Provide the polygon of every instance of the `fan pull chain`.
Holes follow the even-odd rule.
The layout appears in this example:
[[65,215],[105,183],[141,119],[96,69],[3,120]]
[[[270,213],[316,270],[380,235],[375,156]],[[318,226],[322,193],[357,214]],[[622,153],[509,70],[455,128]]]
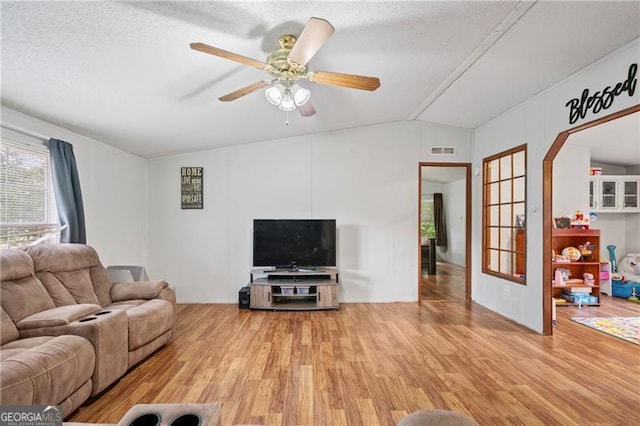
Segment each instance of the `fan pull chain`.
[[289,126],[289,111],[286,111],[286,126]]

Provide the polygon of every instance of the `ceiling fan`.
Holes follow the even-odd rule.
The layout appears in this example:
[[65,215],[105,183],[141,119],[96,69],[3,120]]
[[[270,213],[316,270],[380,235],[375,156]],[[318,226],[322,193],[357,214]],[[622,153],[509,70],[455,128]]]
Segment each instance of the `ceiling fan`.
[[270,54],[265,62],[260,61],[202,43],[191,43],[190,47],[195,50],[217,56],[266,71],[272,78],[254,83],[225,95],[218,99],[224,102],[232,101],[265,87],[270,86],[265,92],[268,101],[286,111],[291,111],[297,108],[303,117],[311,116],[317,112],[309,100],[310,92],[297,84],[299,79],[306,79],[313,83],[372,91],[376,90],[381,84],[378,78],[358,75],[321,71],[309,71],[306,65],[336,29],[325,19],[311,17],[298,38],[289,34],[281,36],[278,40],[279,48]]

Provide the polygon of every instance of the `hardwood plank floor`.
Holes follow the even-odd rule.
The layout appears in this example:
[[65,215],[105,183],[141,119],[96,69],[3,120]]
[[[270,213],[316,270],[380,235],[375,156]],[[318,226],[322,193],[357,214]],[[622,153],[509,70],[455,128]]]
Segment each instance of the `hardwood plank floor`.
[[451,263],[440,261],[436,261],[436,274],[428,275],[425,268],[423,271],[421,292],[422,294],[422,300],[437,301],[465,300],[465,268]]
[[426,300],[422,303],[342,304],[340,311],[282,312],[239,310],[236,305],[178,305],[177,332],[172,343],[155,353],[91,403],[81,408],[68,421],[116,423],[131,406],[138,403],[221,402],[223,424],[326,425],[392,425],[414,410],[433,408],[457,410],[474,418],[480,425],[640,425],[640,347],[569,321],[570,316],[640,316],[640,305],[622,300],[605,300],[600,308],[562,308],[554,336],[541,336],[476,304],[467,305],[459,298]]

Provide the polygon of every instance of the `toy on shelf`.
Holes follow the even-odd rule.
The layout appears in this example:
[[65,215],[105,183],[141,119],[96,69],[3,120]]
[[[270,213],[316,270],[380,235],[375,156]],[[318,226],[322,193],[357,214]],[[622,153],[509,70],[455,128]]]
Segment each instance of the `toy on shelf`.
[[589,217],[584,217],[583,213],[581,211],[577,210],[575,214],[572,218],[570,224],[571,222],[571,228],[582,229],[589,229]]
[[585,273],[584,272],[583,277],[584,284],[591,285],[591,286],[595,285],[595,279],[593,274],[589,273]]
[[593,249],[597,246],[596,244],[592,244],[588,241],[584,244],[582,244],[578,246],[579,251],[580,249],[582,260],[587,261],[591,261],[593,260],[592,256],[593,252]]
[[582,256],[581,251],[574,247],[566,247],[562,250],[561,254],[563,258],[567,259],[572,262],[575,262],[579,260]]

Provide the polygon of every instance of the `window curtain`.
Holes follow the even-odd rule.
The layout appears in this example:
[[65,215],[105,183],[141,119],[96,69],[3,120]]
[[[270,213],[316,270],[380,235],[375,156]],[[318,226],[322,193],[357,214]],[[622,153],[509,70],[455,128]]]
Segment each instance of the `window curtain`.
[[86,235],[83,203],[78,172],[73,147],[70,143],[60,140],[54,139],[50,139],[48,143],[49,154],[50,156],[54,189],[60,222],[62,229],[60,239],[60,243],[77,243],[86,244]]
[[434,193],[434,217],[436,236],[436,245],[439,247],[443,247],[446,251],[447,243],[447,237],[446,228],[444,207],[443,202],[443,193]]

